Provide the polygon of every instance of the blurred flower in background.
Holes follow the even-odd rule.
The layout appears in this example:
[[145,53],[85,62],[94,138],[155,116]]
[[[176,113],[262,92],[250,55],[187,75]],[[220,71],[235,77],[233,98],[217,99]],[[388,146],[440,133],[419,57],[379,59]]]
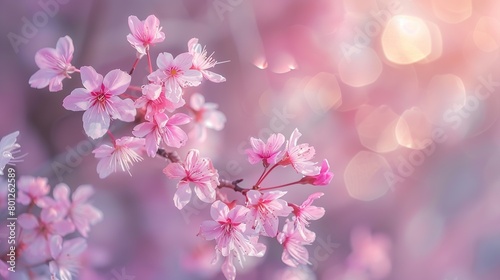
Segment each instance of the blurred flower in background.
[[[130,170],[132,177],[120,171],[100,180],[92,151],[108,141],[89,139],[82,128],[81,113],[69,112],[62,107],[63,99],[82,85],[80,79],[66,79],[62,90],[48,95],[50,88],[31,89],[30,76],[49,64],[37,65],[34,58],[40,48],[53,48],[60,38],[70,34],[75,51],[65,58],[67,75],[73,70],[69,65],[92,65],[99,74],[118,69],[129,72],[137,58],[136,51],[151,51],[152,58],[166,52],[175,57],[186,52],[186,44],[194,37],[216,53],[212,57],[196,40],[189,43],[189,55],[199,56],[199,65],[184,66],[184,71],[200,70],[206,79],[227,80],[223,83],[202,83],[198,89],[210,103],[201,102],[192,88],[185,89],[191,103],[194,129],[189,138],[205,138],[205,142],[191,141],[177,151],[183,159],[192,147],[211,159],[221,178],[229,180],[245,179],[240,185],[248,188],[260,176],[261,166],[248,164],[246,150],[252,148],[250,137],[267,139],[273,134],[291,135],[296,127],[302,135],[300,141],[314,146],[316,156],[327,159],[336,175],[328,186],[290,186],[287,196],[289,202],[300,206],[318,187],[325,195],[313,204],[326,210],[323,218],[308,227],[317,234],[315,242],[307,246],[311,266],[290,268],[281,261],[283,247],[274,240],[259,239],[268,249],[263,258],[247,258],[243,269],[236,265],[237,279],[376,279],[496,280],[500,278],[500,173],[500,128],[497,120],[500,115],[500,60],[500,3],[492,0],[426,0],[352,0],[282,1],[244,0],[104,1],[42,0],[30,3],[9,1],[0,14],[2,91],[0,136],[20,130],[16,141],[28,155],[15,164],[16,174],[47,178],[50,185],[66,182],[73,193],[78,185],[90,184],[95,188],[91,203],[102,212],[102,222],[93,225],[86,241],[88,248],[80,257],[82,266],[78,279],[224,279],[218,264],[212,265],[215,243],[208,243],[197,235],[201,221],[209,220],[210,204],[201,203],[196,196],[180,212],[172,202],[177,183],[161,173],[168,162],[159,157],[134,163]],[[155,32],[147,38],[138,36],[141,27],[135,23],[154,13],[164,29],[157,29],[156,20],[149,21]],[[131,85],[145,84],[149,69],[143,58],[133,71]],[[292,168],[271,174],[266,180],[277,186],[282,179],[298,175]],[[54,240],[52,254],[63,263],[68,243]],[[0,252],[7,251],[6,214],[1,213]],[[111,128],[118,139],[131,134],[133,124],[122,124]],[[31,85],[40,87],[53,81],[53,91],[66,75],[60,73]],[[26,279],[24,274],[9,273],[9,279]],[[132,32],[128,25],[130,15],[137,15]],[[145,103],[156,100],[153,90],[146,97]],[[228,199],[242,199],[240,194],[227,193]],[[65,272],[56,260],[52,271]],[[2,191],[0,205],[7,205]],[[217,63],[215,73],[206,70]],[[137,41],[155,44],[151,48]],[[5,271],[2,257],[0,273]],[[18,205],[19,213],[27,209]],[[142,96],[140,87],[135,98]]]

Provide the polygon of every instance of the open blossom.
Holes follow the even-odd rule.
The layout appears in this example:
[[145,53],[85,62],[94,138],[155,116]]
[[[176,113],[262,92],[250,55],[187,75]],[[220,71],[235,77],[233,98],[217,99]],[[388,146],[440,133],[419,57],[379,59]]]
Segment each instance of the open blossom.
[[82,236],[87,237],[91,225],[92,225],[102,220],[103,213],[86,201],[94,194],[94,190],[92,186],[88,185],[81,185],[73,192],[71,202],[69,198],[70,188],[65,184],[62,183],[55,186],[53,193],[54,201],[51,203],[53,207],[65,214],[70,219]]
[[18,223],[23,230],[22,237],[22,244],[26,244],[25,252],[25,256],[34,261],[36,260],[45,259],[49,256],[48,248],[48,244],[51,238],[55,235],[64,236],[74,231],[75,227],[73,223],[64,218],[66,213],[55,207],[42,208],[39,218],[32,214],[25,213],[20,215],[18,218]]
[[293,209],[288,206],[286,201],[279,198],[287,193],[284,191],[272,191],[264,193],[255,190],[251,190],[246,193],[247,199],[247,206],[250,210],[248,215],[249,219],[249,224],[264,236],[275,237],[278,231],[279,220],[278,217],[281,216],[287,217]]
[[201,141],[205,141],[207,134],[207,128],[219,131],[223,129],[226,121],[225,115],[221,112],[217,110],[218,106],[217,104],[208,102],[206,104],[203,95],[198,93],[194,93],[190,99],[190,108],[194,115],[194,122],[195,126],[189,134],[190,138],[195,138]]
[[14,132],[9,134],[3,137],[0,141],[0,175],[4,175],[3,170],[7,164],[13,164],[20,161],[22,157],[14,155],[19,152],[20,144],[16,143],[18,134],[19,136],[19,131]]
[[296,128],[292,133],[290,139],[287,143],[284,156],[279,163],[282,165],[286,165],[291,164],[296,171],[304,175],[308,176],[313,175],[317,175],[320,170],[316,165],[316,163],[310,161],[315,154],[315,148],[306,143],[301,144],[297,144],[298,140],[302,134]]
[[53,236],[50,241],[50,254],[52,259],[49,263],[49,268],[51,275],[52,279],[69,280],[73,279],[73,275],[75,275],[80,267],[80,256],[85,250],[87,246],[86,242],[84,238],[76,238],[69,240],[63,241],[62,236]]
[[165,111],[172,112],[181,107],[185,105],[185,100],[181,97],[178,102],[175,103],[166,98],[164,87],[158,84],[150,84],[142,86],[142,93],[143,95],[136,100],[135,103],[136,108],[146,108],[145,119],[151,121],[155,113],[161,113]]
[[126,136],[115,140],[113,146],[104,144],[94,150],[93,152],[96,158],[101,158],[97,166],[97,170],[100,178],[104,178],[113,172],[116,172],[117,168],[121,169],[123,171],[127,171],[130,175],[130,168],[133,163],[141,161],[143,158],[139,155],[145,144],[145,140],[142,138],[128,137]]
[[235,279],[236,274],[236,270],[233,263],[233,259],[236,259],[241,265],[246,255],[260,257],[264,254],[266,249],[265,245],[258,243],[258,237],[252,234],[253,232],[247,228],[246,222],[249,209],[237,204],[232,210],[224,203],[220,201],[216,201],[211,205],[210,213],[213,220],[202,222],[199,234],[207,240],[215,240],[217,256],[220,254],[227,258],[222,266],[222,271],[227,279]]
[[288,220],[283,227],[283,231],[278,234],[277,237],[278,242],[283,245],[284,249],[282,255],[282,261],[289,266],[296,267],[300,265],[310,264],[309,259],[309,255],[307,250],[303,245],[310,245],[312,241],[307,241],[303,239],[299,232],[294,229],[293,222]]
[[17,201],[21,204],[26,205],[34,204],[42,208],[48,205],[49,199],[47,196],[50,190],[50,187],[47,183],[47,178],[36,177],[26,176],[22,176],[19,180],[17,185],[19,190],[18,195]]
[[139,56],[145,55],[150,45],[164,41],[165,37],[165,33],[161,32],[162,27],[159,26],[159,19],[153,15],[149,15],[144,21],[140,21],[136,16],[128,16],[128,24],[132,34],[127,34],[127,39],[130,44],[135,48]]
[[261,139],[257,139],[252,137],[250,139],[250,143],[252,148],[245,151],[247,153],[249,162],[252,164],[262,161],[266,168],[270,164],[276,162],[276,158],[280,153],[280,149],[283,144],[285,140],[284,136],[280,133],[276,134],[273,134],[268,138],[265,144]]
[[305,241],[313,242],[315,238],[315,233],[306,228],[309,226],[309,220],[317,220],[324,216],[326,210],[322,207],[312,206],[312,202],[325,194],[317,192],[310,195],[300,206],[291,203],[289,204],[293,209],[294,218],[293,216],[294,225],[295,229],[296,229]]
[[200,71],[191,69],[193,57],[190,53],[183,53],[174,58],[170,53],[165,52],[159,54],[157,58],[157,65],[159,69],[149,75],[148,79],[154,82],[161,81],[165,83],[166,98],[175,103],[179,102],[182,96],[182,88],[187,87],[198,86],[201,82],[203,77]]
[[56,48],[44,48],[38,51],[35,56],[35,62],[40,69],[30,77],[29,84],[34,88],[43,88],[49,85],[49,91],[54,92],[62,90],[62,79],[69,78],[71,73],[75,72],[76,68],[70,64],[73,57],[74,48],[72,40],[69,36],[63,36],[57,41]]
[[174,203],[177,208],[181,209],[190,201],[192,192],[191,191],[190,183],[193,183],[195,192],[199,199],[204,202],[209,203],[214,202],[216,193],[215,190],[219,184],[217,171],[213,166],[211,161],[207,158],[199,158],[199,151],[193,149],[188,152],[184,163],[171,163],[164,168],[163,172],[170,178],[181,179],[177,186],[177,190],[174,196]]
[[213,82],[218,83],[226,81],[224,77],[219,74],[206,70],[212,68],[219,63],[212,58],[212,54],[208,56],[205,47],[202,47],[198,42],[198,38],[191,38],[188,43],[188,49],[189,53],[193,55],[193,64],[191,68],[198,70],[202,73],[203,77],[208,80]]
[[108,130],[110,123],[110,118],[119,119],[123,121],[130,122],[134,120],[136,112],[132,99],[122,99],[118,96],[125,92],[130,84],[131,78],[128,74],[118,69],[110,71],[104,78],[99,74],[90,66],[81,67],[81,76],[83,84],[85,88],[78,88],[72,91],[70,95],[63,100],[63,105],[66,109],[74,111],[85,111],[83,115],[83,124],[86,134],[90,137],[94,139],[102,137]]
[[325,158],[322,163],[321,168],[318,174],[316,175],[312,175],[303,177],[300,181],[303,184],[310,184],[318,186],[321,185],[328,185],[331,181],[334,175],[333,174],[330,170],[330,167],[328,162]]
[[170,117],[163,113],[156,113],[152,120],[140,124],[134,127],[133,134],[137,137],[145,137],[145,145],[147,153],[150,157],[155,157],[157,151],[162,141],[165,144],[170,147],[179,148],[187,143],[188,135],[178,126],[189,123],[190,119],[187,115],[180,113],[175,114]]

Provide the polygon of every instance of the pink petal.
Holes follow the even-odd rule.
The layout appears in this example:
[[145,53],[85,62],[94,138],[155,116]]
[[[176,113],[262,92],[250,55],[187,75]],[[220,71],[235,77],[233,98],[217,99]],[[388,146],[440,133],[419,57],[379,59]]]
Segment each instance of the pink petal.
[[83,88],[77,88],[72,91],[71,94],[64,98],[63,103],[63,107],[68,110],[77,111],[83,111],[88,109],[91,103],[91,95],[89,91]]
[[39,224],[38,220],[34,215],[24,213],[26,214],[22,214],[19,216],[17,221],[22,228],[27,230],[31,230],[37,227]]
[[149,122],[144,122],[134,127],[133,132],[132,132],[134,136],[139,137],[144,137],[149,134],[154,130],[155,126],[153,123]]
[[110,117],[106,112],[102,110],[100,106],[93,106],[83,113],[83,123],[84,129],[87,135],[93,139],[101,138],[108,130],[110,123]]
[[209,111],[204,114],[204,123],[207,128],[213,129],[217,131],[219,131],[223,129],[226,121],[226,117],[222,112],[218,111]]
[[188,139],[188,137],[185,131],[180,128],[176,126],[168,126],[168,129],[165,130],[165,134],[163,136],[164,141],[167,146],[175,148],[180,148],[180,147],[185,145]]
[[112,157],[108,156],[109,157],[104,157],[98,162],[97,167],[96,167],[99,178],[103,179],[107,177],[116,170],[113,167],[113,161]]
[[204,96],[198,93],[193,93],[190,99],[190,106],[193,110],[198,111],[200,110],[205,102]]
[[186,176],[186,172],[185,170],[180,163],[170,163],[163,169],[163,173],[170,178],[176,179],[180,178],[184,178]]
[[173,115],[172,115],[168,121],[168,124],[171,125],[181,125],[189,123],[191,121],[191,117],[188,116],[188,115],[181,113],[177,113]]
[[262,195],[259,191],[255,190],[251,190],[247,192],[246,196],[249,204],[253,205],[257,205],[258,204],[260,199]]
[[180,54],[174,59],[173,64],[175,66],[181,69],[182,70],[186,70],[190,68],[191,68],[192,65],[193,55],[187,52],[186,53],[182,53]]
[[114,95],[118,95],[124,93],[127,89],[130,84],[131,80],[131,76],[125,72],[121,70],[117,69],[111,71],[104,77],[103,84],[110,94]]
[[188,41],[188,50],[192,55],[194,52],[194,50],[196,46],[198,43],[198,38],[193,38]]
[[178,78],[179,84],[183,87],[191,87],[200,85],[203,78],[203,77],[200,71],[196,70],[185,70],[183,75],[179,77]]
[[200,232],[203,237],[207,240],[212,240],[218,238],[222,233],[221,226],[218,222],[214,221],[205,221],[201,223],[200,228]]
[[213,220],[221,222],[225,222],[229,212],[229,209],[227,205],[221,201],[220,200],[216,200],[211,206],[210,213]]
[[226,78],[219,74],[206,70],[202,70],[203,77],[204,77],[208,80],[212,82],[217,83],[225,82],[226,80]]
[[79,237],[69,240],[64,241],[62,252],[64,256],[65,255],[69,257],[73,257],[79,255],[84,252],[87,246],[86,240],[84,238]]
[[65,36],[58,39],[56,46],[56,50],[65,58],[67,62],[70,62],[72,59],[74,51],[74,48],[72,39],[68,36]]
[[62,74],[59,74],[55,76],[49,81],[49,91],[52,92],[56,92],[62,90],[63,86],[62,87],[62,82],[66,77],[66,76]]
[[246,219],[247,215],[250,211],[249,209],[245,207],[240,205],[236,205],[227,215],[227,218],[232,219],[230,220],[234,223],[243,223]]
[[76,189],[72,195],[72,199],[74,204],[77,204],[85,202],[95,193],[94,188],[90,185],[81,185]]
[[110,146],[111,145],[104,144],[100,146],[92,151],[92,153],[94,153],[96,158],[103,158],[111,156],[111,155],[115,150],[116,149]]
[[216,192],[215,191],[210,185],[206,184],[204,184],[196,183],[194,189],[196,194],[200,200],[207,203],[211,203],[215,201]]
[[125,122],[131,122],[135,120],[135,118],[137,111],[134,105],[134,101],[130,99],[120,99],[119,97],[113,96],[115,97],[111,97],[116,114],[111,115],[113,118],[121,120]]
[[128,24],[131,31],[131,32],[134,36],[139,33],[142,28],[142,22],[135,16],[132,15],[128,17]]
[[55,70],[47,68],[43,68],[34,73],[30,78],[29,81],[30,86],[33,88],[41,89],[47,86],[52,78],[58,74]]
[[54,69],[58,69],[58,63],[61,59],[59,53],[53,48],[44,48],[40,50],[35,54],[35,62],[40,69],[49,68]]
[[157,65],[159,69],[164,70],[171,66],[174,60],[173,56],[170,53],[166,52],[162,52],[164,53],[160,53],[157,58]]
[[55,199],[59,202],[64,202],[68,204],[69,204],[69,195],[70,191],[69,187],[65,184],[63,183],[59,183],[61,184],[56,185],[53,191],[53,193],[54,199]]
[[[159,26],[159,20],[156,16],[152,15],[149,15],[144,22],[144,29],[148,30],[151,33],[155,31],[156,31]],[[151,34],[149,35],[153,35],[155,34]]]
[[84,66],[80,68],[80,73],[83,84],[85,88],[91,92],[98,91],[102,88],[101,87],[103,79],[102,75],[98,74],[93,67],[89,66]]
[[63,240],[61,236],[55,235],[53,236],[52,236],[50,240],[49,247],[52,258],[56,259],[57,260],[58,259],[60,255],[62,250],[62,246]]
[[55,233],[61,236],[64,236],[68,234],[73,232],[75,230],[75,226],[72,222],[65,220],[63,220],[53,224],[53,227],[55,231]]
[[221,269],[223,273],[227,280],[235,280],[236,278],[236,269],[232,261],[232,258],[234,258],[230,255],[231,256],[227,256],[224,262],[221,267]]
[[179,210],[183,208],[190,201],[192,192],[188,182],[186,182],[181,181],[178,185],[177,190],[174,196],[173,201],[174,199],[174,204]]
[[190,149],[186,157],[185,164],[187,170],[193,170],[195,165],[198,163],[199,159],[199,151],[195,149]]
[[161,85],[153,84],[149,84],[142,87],[142,94],[146,96],[149,100],[154,100],[158,99],[162,91],[162,87]]

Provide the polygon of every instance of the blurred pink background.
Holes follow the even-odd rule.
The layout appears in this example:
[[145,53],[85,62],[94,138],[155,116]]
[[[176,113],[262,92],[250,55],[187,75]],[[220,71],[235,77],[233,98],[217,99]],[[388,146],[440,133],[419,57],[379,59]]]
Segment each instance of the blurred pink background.
[[[296,126],[304,134],[301,140],[316,147],[318,161],[327,158],[336,177],[327,187],[294,186],[289,188],[288,200],[299,204],[311,193],[321,191],[327,194],[315,202],[327,210],[325,217],[310,226],[317,234],[317,241],[308,248],[312,266],[293,270],[281,262],[281,247],[275,240],[267,239],[268,252],[264,258],[251,258],[238,273],[238,279],[338,279],[345,280],[382,279],[430,279],[445,280],[500,279],[500,128],[497,121],[500,111],[500,18],[500,2],[491,0],[369,0],[265,1],[261,0],[83,1],[3,1],[0,13],[1,49],[0,136],[19,129],[22,151],[29,154],[24,162],[18,164],[18,174],[46,176],[52,186],[62,181],[74,188],[82,184],[92,184],[97,190],[92,203],[104,212],[104,220],[92,228],[85,265],[78,279],[116,279],[123,272],[138,279],[223,279],[219,264],[211,265],[214,244],[197,237],[200,222],[209,218],[207,205],[195,203],[189,211],[179,212],[172,203],[176,182],[168,180],[161,171],[167,163],[159,158],[145,160],[132,168],[132,178],[125,173],[116,173],[103,180],[98,179],[92,149],[104,140],[90,141],[83,132],[81,114],[64,110],[62,99],[82,83],[78,75],[63,82],[64,90],[56,93],[29,88],[28,79],[37,70],[33,55],[42,47],[54,47],[59,36],[70,35],[75,45],[74,66],[92,65],[102,75],[117,67],[128,72],[135,58],[135,52],[126,40],[128,15],[135,15],[142,19],[153,13],[160,19],[167,40],[152,47],[153,57],[164,50],[176,54],[187,51],[187,40],[197,36],[218,61],[231,60],[213,69],[227,78],[227,82],[219,84],[206,82],[189,92],[201,92],[207,101],[218,103],[228,120],[222,132],[210,131],[206,143],[191,142],[179,152],[183,158],[188,148],[197,147],[203,155],[211,157],[222,176],[232,180],[242,178],[249,184],[259,176],[260,167],[249,165],[243,152],[251,136],[267,137],[271,133],[283,133],[287,138]],[[133,76],[133,85],[143,84],[148,65],[143,58]],[[132,125],[114,123],[117,136],[129,135]],[[26,22],[37,23],[36,31],[24,34]],[[20,43],[11,43],[12,32],[26,39]],[[298,175],[283,171],[272,180]],[[53,3],[48,13],[39,3]]]

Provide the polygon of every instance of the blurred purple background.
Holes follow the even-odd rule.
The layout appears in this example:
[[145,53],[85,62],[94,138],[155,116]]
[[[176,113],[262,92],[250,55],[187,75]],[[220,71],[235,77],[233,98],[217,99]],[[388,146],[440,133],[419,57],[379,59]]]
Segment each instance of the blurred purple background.
[[[250,258],[238,275],[238,279],[411,279],[465,280],[474,279],[500,279],[500,130],[497,120],[500,113],[499,51],[500,47],[500,3],[496,1],[448,0],[369,0],[265,1],[261,0],[83,1],[3,1],[1,10],[1,119],[0,136],[19,129],[22,151],[29,154],[24,162],[18,164],[18,174],[46,176],[52,186],[62,181],[74,188],[82,184],[92,184],[97,190],[92,203],[104,212],[104,220],[92,228],[85,264],[78,279],[115,279],[124,271],[138,279],[223,279],[218,265],[211,265],[214,244],[196,236],[200,222],[209,218],[207,205],[195,202],[188,211],[179,212],[172,203],[176,182],[168,180],[161,171],[167,163],[161,158],[147,159],[133,167],[132,174],[116,173],[103,180],[98,179],[92,149],[104,140],[90,141],[83,132],[81,114],[64,110],[62,99],[82,83],[78,74],[63,82],[65,90],[56,93],[29,88],[28,79],[37,70],[33,55],[42,47],[54,47],[59,36],[70,35],[75,45],[73,64],[77,66],[91,65],[102,75],[117,67],[128,72],[135,58],[135,52],[126,40],[128,15],[135,15],[142,19],[153,13],[160,19],[167,40],[152,47],[153,57],[164,50],[176,54],[187,51],[187,40],[197,36],[218,61],[231,60],[213,69],[227,78],[227,82],[218,84],[208,82],[187,91],[203,93],[207,101],[218,103],[228,120],[222,132],[211,131],[206,143],[191,142],[179,152],[183,158],[188,148],[197,147],[204,156],[210,156],[222,177],[232,180],[242,178],[249,184],[259,176],[260,168],[249,164],[242,152],[251,136],[267,137],[272,132],[289,136],[296,126],[305,135],[300,139],[316,147],[317,161],[327,158],[336,177],[328,187],[295,186],[289,188],[288,200],[299,204],[311,193],[321,191],[327,194],[315,203],[327,210],[325,217],[310,226],[317,234],[317,241],[308,248],[312,266],[301,269],[290,269],[281,262],[281,247],[275,240],[267,239],[268,252],[264,258]],[[148,65],[144,58],[133,76],[133,85],[143,84]],[[132,127],[114,122],[114,134],[120,136],[129,135]],[[296,174],[281,169],[272,179],[295,178]],[[11,43],[12,33],[25,38],[21,43]],[[40,3],[53,3],[51,10],[45,11]],[[36,31],[27,32],[28,23],[37,24]]]

